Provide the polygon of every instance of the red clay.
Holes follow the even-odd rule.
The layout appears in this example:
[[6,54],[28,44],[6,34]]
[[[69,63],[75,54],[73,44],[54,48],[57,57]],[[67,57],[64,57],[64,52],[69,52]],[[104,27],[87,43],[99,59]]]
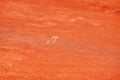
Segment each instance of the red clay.
[[90,0],[18,0],[1,0],[0,3],[0,80],[120,80],[120,21],[120,5],[119,7],[120,1],[118,0],[102,0],[98,1]]

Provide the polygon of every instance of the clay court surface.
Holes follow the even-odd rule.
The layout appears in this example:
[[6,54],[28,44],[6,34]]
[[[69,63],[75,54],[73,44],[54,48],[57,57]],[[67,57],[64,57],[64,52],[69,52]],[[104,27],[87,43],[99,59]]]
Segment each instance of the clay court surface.
[[120,1],[118,0],[60,0],[0,0],[0,80],[120,80]]

